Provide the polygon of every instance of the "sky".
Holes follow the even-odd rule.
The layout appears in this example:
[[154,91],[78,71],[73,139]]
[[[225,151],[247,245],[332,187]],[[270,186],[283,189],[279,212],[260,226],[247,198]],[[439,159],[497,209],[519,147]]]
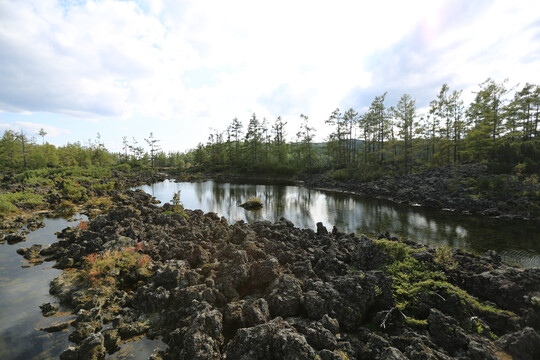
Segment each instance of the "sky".
[[324,122],[336,108],[365,111],[376,96],[388,91],[385,106],[395,105],[403,93],[408,93],[415,99],[419,112],[425,111],[444,82],[453,90],[463,90],[463,98],[468,105],[480,83],[491,77],[498,82],[508,79],[508,87],[519,87],[527,83],[540,84],[540,1],[428,0],[391,1],[247,0],[142,0],[130,1],[108,0],[0,0],[0,130],[22,131],[41,140],[37,134],[42,127],[47,133],[45,140],[56,145],[77,142],[86,143],[101,140],[111,151],[122,151],[122,136],[142,146],[152,132],[164,151],[185,151],[207,141],[210,130],[224,131],[235,116],[246,126],[252,114],[271,123],[280,115],[287,121],[286,133],[291,140],[301,124],[300,114],[305,114],[316,131],[315,141],[324,141],[331,129]]

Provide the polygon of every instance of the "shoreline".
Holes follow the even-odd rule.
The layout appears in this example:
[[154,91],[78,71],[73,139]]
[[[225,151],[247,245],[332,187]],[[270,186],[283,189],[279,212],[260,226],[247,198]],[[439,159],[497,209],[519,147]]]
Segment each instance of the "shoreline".
[[[490,359],[499,351],[524,359],[522,349],[528,345],[533,354],[540,353],[540,308],[540,269],[518,269],[502,263],[500,257],[493,251],[477,256],[458,250],[438,250],[407,241],[399,241],[383,233],[376,239],[328,230],[319,222],[316,231],[297,228],[287,220],[229,224],[225,218],[198,210],[179,210],[168,204],[158,207],[153,204],[151,196],[141,191],[120,191],[113,194],[115,206],[109,213],[90,220],[87,229],[67,228],[59,234],[60,241],[41,253],[60,268],[70,270],[51,283],[51,293],[79,312],[70,339],[78,345],[63,352],[62,360],[79,358],[83,353],[96,354],[96,359],[106,352],[114,351],[118,343],[142,335],[152,338],[161,338],[169,347],[156,353],[152,359],[199,359],[245,358],[270,359],[292,353],[299,359],[373,358],[387,354],[398,354],[407,358],[421,356],[414,344],[422,343],[422,355],[461,356]],[[85,276],[93,270],[90,259],[99,266],[112,261],[116,253],[134,260],[128,267],[124,261],[104,272],[98,287]],[[410,279],[403,282],[399,273],[409,273]],[[451,333],[444,332],[448,328],[456,329]]]
[[[534,200],[524,200],[518,196],[506,196],[505,201],[496,197],[474,198],[480,196],[460,183],[470,178],[471,173],[481,176],[492,177],[497,176],[485,174],[485,170],[477,165],[452,167],[432,169],[422,173],[412,174],[405,176],[387,177],[371,182],[358,182],[354,180],[342,181],[337,181],[320,174],[307,176],[303,179],[266,176],[245,176],[236,174],[218,173],[197,174],[197,179],[193,180],[171,175],[172,180],[192,182],[207,179],[222,181],[246,182],[281,183],[300,186],[310,189],[356,195],[370,199],[386,200],[394,203],[466,215],[483,216],[496,219],[511,220],[540,221],[540,216],[533,215],[532,211],[537,211]],[[529,210],[516,211],[508,208],[508,203],[513,201],[527,201]],[[434,186],[426,185],[422,178],[427,178]],[[457,186],[451,193],[447,187]],[[401,180],[404,186],[398,186]],[[467,176],[461,175],[460,172],[466,173]]]

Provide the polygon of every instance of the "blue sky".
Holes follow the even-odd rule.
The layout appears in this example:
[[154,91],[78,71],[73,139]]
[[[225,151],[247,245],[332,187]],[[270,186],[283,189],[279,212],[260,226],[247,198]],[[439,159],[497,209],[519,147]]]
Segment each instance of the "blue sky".
[[184,1],[172,0],[140,1],[2,0],[0,6],[0,131],[7,129],[35,134],[43,127],[48,133],[46,140],[57,145],[95,140],[98,132],[109,149],[120,151],[123,135],[142,144],[151,131],[165,150],[186,150],[206,141],[209,128],[224,130],[235,116],[246,125],[253,112],[271,122],[280,114],[288,123],[287,132],[290,138],[298,131],[301,113],[306,114],[317,131],[317,141],[323,141],[330,129],[323,123],[335,108],[365,110],[376,96],[388,91],[386,106],[394,105],[403,93],[411,94],[421,112],[435,97],[445,81],[452,90],[463,90],[463,98],[468,103],[481,82],[490,77],[499,82],[509,78],[509,86],[540,82],[540,2],[536,1],[341,1],[238,1]]

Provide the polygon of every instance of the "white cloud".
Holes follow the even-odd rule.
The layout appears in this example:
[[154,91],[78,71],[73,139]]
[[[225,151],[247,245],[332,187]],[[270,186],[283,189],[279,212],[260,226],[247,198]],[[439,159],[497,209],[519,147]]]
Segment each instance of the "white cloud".
[[37,137],[42,128],[46,133],[46,137],[57,137],[57,136],[70,133],[70,130],[58,128],[47,124],[36,123],[32,122],[21,121],[17,121],[11,124],[0,124],[0,128],[7,130],[11,130],[15,132],[19,132],[22,131],[31,137]]
[[[280,114],[291,124],[299,124],[299,113],[307,114],[317,129],[325,129],[323,121],[336,106],[351,106],[360,109],[385,90],[423,97],[416,103],[423,103],[444,82],[450,82],[453,87],[469,89],[489,76],[508,77],[513,81],[537,82],[539,58],[532,55],[539,50],[538,25],[531,26],[540,10],[536,1],[399,1],[355,2],[343,0],[329,1],[165,0],[116,1],[94,0],[63,6],[52,0],[0,1],[0,112],[45,112],[95,120],[128,120],[140,117],[148,120],[147,128],[152,131],[157,124],[171,129],[162,139],[171,145],[178,137],[185,148],[204,140],[208,127],[223,129],[236,116],[246,123],[252,112],[272,120]],[[323,139],[325,130],[317,132]],[[126,128],[123,121],[117,126]]]

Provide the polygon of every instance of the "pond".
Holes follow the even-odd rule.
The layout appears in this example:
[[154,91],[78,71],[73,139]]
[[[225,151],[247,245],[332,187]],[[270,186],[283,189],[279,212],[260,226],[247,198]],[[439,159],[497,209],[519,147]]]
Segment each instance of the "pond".
[[[399,204],[383,200],[363,198],[359,196],[337,192],[315,190],[287,184],[255,184],[220,182],[210,180],[195,182],[176,182],[168,180],[156,184],[137,187],[152,195],[163,203],[170,202],[174,193],[181,190],[181,201],[186,209],[200,209],[206,212],[213,211],[226,218],[231,223],[241,220],[250,222],[260,220],[275,221],[284,216],[298,227],[316,229],[316,222],[322,222],[330,231],[334,225],[339,231],[359,234],[374,235],[386,230],[395,235],[409,238],[424,244],[436,247],[447,245],[480,254],[491,249],[496,250],[507,262],[524,267],[540,267],[540,235],[537,222],[504,220],[478,216],[471,216]],[[255,211],[246,210],[238,205],[247,200],[250,196],[259,196],[263,203],[263,209]]]
[[[26,241],[11,245],[5,243],[0,245],[0,360],[57,359],[64,349],[73,344],[69,342],[68,336],[71,329],[55,333],[46,333],[38,329],[49,326],[55,322],[63,322],[75,318],[70,309],[60,308],[58,314],[52,317],[46,318],[42,316],[39,305],[48,302],[58,305],[57,300],[49,294],[49,282],[61,274],[61,270],[53,268],[54,263],[48,262],[30,267],[28,262],[15,251],[20,247],[29,247],[34,244],[49,245],[58,240],[55,233],[67,227],[77,225],[79,221],[86,220],[86,216],[78,215],[70,219],[56,218],[44,218],[45,227],[29,233],[26,237]],[[122,349],[113,355],[109,355],[106,359],[147,359],[153,352],[156,347],[165,347],[161,341],[143,338],[122,344]]]

